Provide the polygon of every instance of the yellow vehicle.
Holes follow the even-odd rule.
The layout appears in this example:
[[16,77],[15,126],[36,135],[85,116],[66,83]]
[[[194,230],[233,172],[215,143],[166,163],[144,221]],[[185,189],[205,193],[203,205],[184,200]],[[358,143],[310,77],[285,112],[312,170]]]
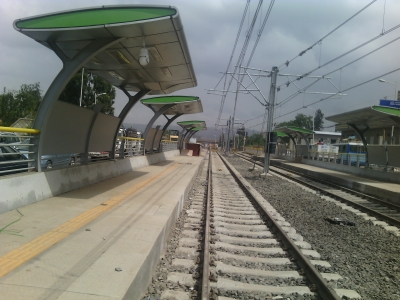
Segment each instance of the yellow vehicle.
[[170,140],[169,138],[170,142],[177,142],[179,137],[178,135],[170,135]]

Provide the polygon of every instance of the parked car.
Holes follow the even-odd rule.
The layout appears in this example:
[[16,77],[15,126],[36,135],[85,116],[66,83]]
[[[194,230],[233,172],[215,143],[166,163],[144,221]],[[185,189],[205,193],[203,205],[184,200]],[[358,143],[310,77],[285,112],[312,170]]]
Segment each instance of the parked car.
[[0,144],[21,144],[21,140],[19,136],[14,133],[8,132],[1,132],[0,135]]
[[5,175],[18,173],[22,172],[26,172],[28,167],[28,162],[26,162],[26,157],[11,146],[0,146],[0,176]]
[[[52,155],[42,155],[41,158],[41,165],[42,169],[51,169],[55,167],[59,167],[73,165],[76,163],[76,155],[74,154],[56,154]],[[28,155],[29,147],[31,143],[29,138],[24,140],[21,144],[16,146],[17,150],[19,150],[27,159]]]

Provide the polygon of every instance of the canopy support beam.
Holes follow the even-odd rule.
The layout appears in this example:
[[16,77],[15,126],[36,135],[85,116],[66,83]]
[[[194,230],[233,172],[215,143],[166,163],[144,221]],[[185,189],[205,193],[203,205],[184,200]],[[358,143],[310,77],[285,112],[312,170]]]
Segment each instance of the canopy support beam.
[[196,133],[198,132],[196,131],[192,131],[187,138],[187,144],[189,142],[192,136]]
[[41,133],[38,139],[34,139],[33,142],[34,146],[30,146],[30,152],[35,152],[34,157],[35,160],[34,165],[37,171],[41,173],[41,160],[43,145],[43,140],[47,138],[46,134],[47,132],[47,124],[55,104],[64,88],[72,78],[90,59],[116,43],[126,39],[127,38],[120,38],[118,39],[107,39],[95,40],[93,41],[79,52],[73,59],[69,59],[63,54],[54,41],[49,41],[48,43],[54,50],[57,55],[63,62],[63,67],[62,69],[55,78],[48,89],[42,100],[34,122],[33,127],[39,129]]
[[364,133],[369,129],[368,125],[364,130],[359,129],[355,124],[347,123],[350,127],[352,127],[357,134],[361,140],[363,144],[365,150],[366,156],[366,166],[370,165],[369,164],[367,144],[367,142],[365,138]]
[[181,134],[183,135],[181,140],[180,143],[179,148],[180,152],[183,148],[183,146],[185,142],[187,135],[191,132],[193,128],[196,128],[194,127],[188,127],[190,128],[186,128],[186,132]]
[[[130,93],[123,87],[121,87],[121,90],[126,94],[128,98],[128,102],[124,107],[118,116],[120,120],[118,126],[117,130],[115,134],[114,139],[115,141],[117,138],[119,129],[121,126],[124,120],[130,111],[138,101],[152,91],[147,89],[139,91],[139,92],[134,95],[130,95]],[[119,158],[124,158],[125,140],[126,139],[122,139],[120,149]],[[115,151],[116,143],[114,143],[113,149],[111,154],[110,157],[114,159],[116,155]]]
[[[175,115],[171,118],[170,119],[168,118],[164,115],[167,119],[168,120],[167,122],[164,126],[162,130],[162,136],[163,136],[166,130],[172,122],[178,118],[179,117],[183,115],[184,114],[177,114]],[[161,140],[160,142],[159,149],[161,149]]]
[[[146,140],[148,133],[150,129],[158,118],[165,112],[170,108],[174,106],[176,104],[166,104],[157,111],[149,122],[143,134],[143,139]],[[145,156],[145,147],[143,147],[143,153]]]

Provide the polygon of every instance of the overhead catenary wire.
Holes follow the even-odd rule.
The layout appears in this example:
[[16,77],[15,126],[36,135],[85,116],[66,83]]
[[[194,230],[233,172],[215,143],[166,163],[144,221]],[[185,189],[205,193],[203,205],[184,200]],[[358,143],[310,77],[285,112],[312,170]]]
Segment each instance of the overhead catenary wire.
[[[244,59],[250,40],[254,27],[263,2],[263,0],[260,0],[258,4],[257,8],[253,16],[252,22],[246,35],[246,38],[244,43],[236,65],[233,74],[235,74],[238,68],[242,63]],[[227,90],[229,90],[234,77],[232,76],[228,86]],[[240,76],[239,75],[239,80],[237,84],[237,89],[239,89]],[[236,99],[237,97],[237,92],[236,94]],[[235,105],[236,107],[236,103],[235,101]]]
[[[400,37],[398,37],[377,48],[354,60],[338,68],[323,75],[321,77],[325,77],[337,71],[341,70],[346,67],[376,52],[377,51],[382,49],[396,41],[400,39]],[[285,104],[310,87],[315,84],[318,80],[307,85],[298,91],[284,99],[279,103],[276,105],[281,106]]]
[[[256,10],[254,14],[253,19],[251,23],[241,52],[238,59],[238,62],[235,67],[233,74],[235,74],[238,68],[242,65],[249,43],[258,15],[261,10],[262,5],[263,1],[260,0]],[[258,33],[258,36],[250,56],[247,63],[247,67],[249,65],[256,49],[262,33],[271,11],[275,0],[271,0],[271,2],[260,29]],[[220,109],[216,124],[219,124],[223,109],[225,100],[227,95],[227,92],[222,96]],[[224,90],[229,90],[233,80],[233,76],[232,76],[227,89],[226,89],[224,85]],[[237,101],[237,97],[236,95],[235,100],[234,116],[235,114],[235,110]],[[239,82],[243,81],[243,75],[241,79],[239,75],[240,80],[239,80],[237,85],[240,86]]]
[[[248,8],[249,8],[250,0],[247,0],[247,1],[242,18],[240,26],[238,32],[235,42],[228,65],[226,72],[226,74],[229,70],[236,48],[240,34],[242,30],[243,24],[244,23]],[[227,92],[222,95],[219,113],[215,125],[219,124],[223,109],[225,100],[227,95]],[[225,73],[224,90],[226,90],[226,82],[227,76]],[[229,86],[228,89],[229,89],[232,82],[232,78],[229,82]],[[236,71],[236,66],[235,68],[235,73]]]
[[[263,21],[261,28],[259,29],[257,38],[250,56],[247,62],[246,67],[247,68],[250,64],[257,46],[260,39],[266,23],[272,10],[273,5],[275,1],[276,0],[271,0],[269,7]],[[233,121],[234,123],[236,113],[236,109],[238,97],[238,93],[236,93],[235,98],[233,114]],[[261,7],[262,1],[260,1],[255,14],[254,17],[253,22],[255,23],[258,14],[262,7],[262,5]],[[237,89],[239,89],[239,85],[243,86],[242,82],[244,78],[245,75],[242,75],[241,79],[239,74],[239,79],[237,83]],[[238,61],[238,65],[240,66],[244,58],[244,54],[241,62]],[[260,104],[264,106],[266,104],[261,103],[257,97],[256,98],[260,103]],[[252,31],[254,27],[254,24],[252,24]],[[261,96],[265,99],[263,95]],[[246,49],[247,51],[247,47],[246,45]],[[246,70],[247,76],[248,74]],[[254,82],[253,83],[256,85]],[[260,92],[262,95],[261,91]]]
[[[243,14],[239,28],[234,45],[232,51],[228,65],[226,71],[226,73],[228,72],[231,65],[236,48],[242,29],[246,16],[248,8],[249,8],[250,0],[247,0],[247,1]],[[216,124],[215,125],[219,124],[226,96],[226,92],[222,97],[221,99],[221,103],[219,113]],[[222,80],[224,78],[225,78],[224,83],[224,89],[223,87],[224,91],[226,86],[227,75],[225,74],[220,80],[217,84],[214,89],[216,89],[219,84]]]
[[310,75],[310,74],[319,69],[343,57],[357,50],[362,47],[363,47],[376,40],[393,31],[399,28],[400,28],[400,24],[399,24],[386,31],[371,39],[346,52],[327,62],[302,75],[297,78],[297,80],[300,80],[306,76]]
[[[313,105],[324,101],[329,99],[335,96],[340,93],[346,92],[353,89],[368,83],[378,80],[378,79],[386,76],[387,75],[391,74],[400,70],[400,68],[398,68],[396,69],[391,71],[380,75],[368,80],[348,88],[343,90],[341,90],[334,94],[316,101],[308,104],[307,106]],[[284,114],[276,118],[280,118],[287,115],[291,114],[295,112],[303,109],[303,107],[296,109]]]
[[334,32],[347,23],[359,14],[370,6],[375,2],[378,0],[375,0],[371,1],[371,2],[356,13],[342,23],[327,34],[321,38],[316,42],[306,49],[302,51],[296,56],[290,60],[288,60],[282,64],[278,67],[280,71],[281,70],[285,68],[283,66],[287,65],[286,66],[290,65],[288,64],[304,54],[308,51],[312,49],[312,48]]

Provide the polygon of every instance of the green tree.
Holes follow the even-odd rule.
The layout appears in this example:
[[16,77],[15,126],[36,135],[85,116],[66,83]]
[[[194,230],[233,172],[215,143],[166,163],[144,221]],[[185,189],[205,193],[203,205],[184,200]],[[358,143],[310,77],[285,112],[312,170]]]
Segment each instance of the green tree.
[[289,121],[280,123],[275,126],[275,128],[278,128],[288,126],[293,126],[302,128],[312,130],[313,124],[312,116],[307,116],[301,113],[297,114],[294,120]]
[[319,131],[319,130],[323,129],[324,122],[323,117],[324,119],[324,115],[320,109],[319,109],[315,112],[314,125],[315,130]]
[[19,91],[11,91],[4,88],[3,92],[0,96],[0,118],[2,126],[9,126],[11,125],[20,118],[27,117],[34,119],[38,108],[42,99],[40,87],[39,83],[34,84],[23,84]]
[[16,102],[14,98],[15,91],[10,91],[5,89],[4,87],[2,95],[0,95],[0,115],[1,125],[4,126],[9,126],[13,123],[18,119],[18,108],[16,107],[20,106]]
[[252,135],[248,137],[247,137],[246,141],[246,145],[250,145],[259,147],[263,147],[265,144],[265,140],[264,136],[260,133],[257,133]]
[[[97,96],[97,102],[103,103],[103,107],[101,112],[112,115],[114,114],[114,110],[113,106],[116,93],[115,87],[100,77],[93,74],[87,73],[84,72],[83,80],[82,93],[82,107],[93,108],[95,100],[95,94],[100,95],[98,94],[107,93],[103,95]],[[82,74],[79,70],[74,76],[67,85],[62,92],[59,98],[59,100],[78,105],[80,104],[81,84]]]
[[18,92],[15,96],[15,100],[19,103],[20,108],[19,109],[19,113],[20,117],[30,116],[33,120],[36,115],[39,106],[42,99],[40,87],[40,83],[36,83],[34,84],[23,84]]
[[[287,122],[282,122],[276,125],[275,128],[278,128],[288,126],[293,126],[300,127],[306,129],[312,130],[313,128],[313,116],[307,116],[301,113],[297,114],[294,120],[286,121]],[[323,127],[324,122],[323,119],[324,115],[320,109],[319,109],[315,111],[314,122],[314,130],[321,130]]]

